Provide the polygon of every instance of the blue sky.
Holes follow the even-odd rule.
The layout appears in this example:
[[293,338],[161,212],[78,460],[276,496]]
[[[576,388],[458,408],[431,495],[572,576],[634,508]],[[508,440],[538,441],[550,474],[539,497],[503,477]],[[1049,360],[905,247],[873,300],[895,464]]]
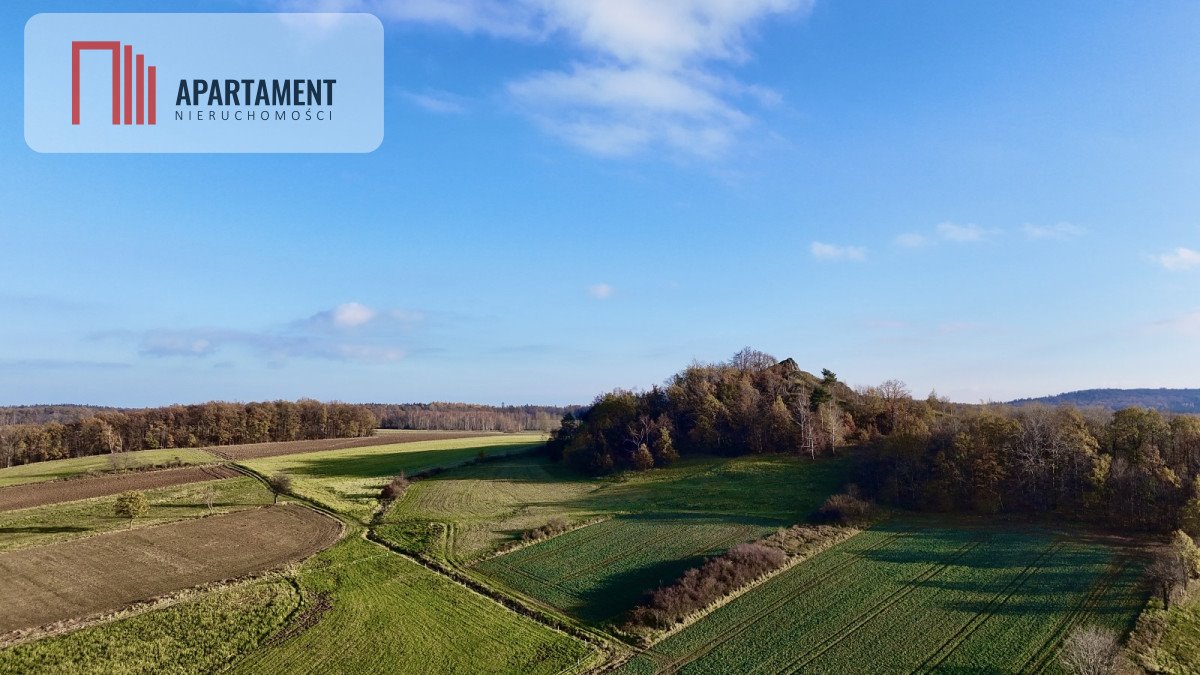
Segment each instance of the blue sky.
[[581,1],[243,2],[173,3],[187,12],[340,9],[375,12],[385,25],[385,141],[367,155],[38,155],[22,138],[22,30],[37,11],[152,11],[159,2],[8,2],[0,6],[0,88],[13,93],[0,118],[0,403],[79,402],[118,405],[310,397],[356,401],[585,402],[604,389],[656,384],[693,359],[720,360],[748,344],[811,369],[830,368],[853,385],[900,377],[920,396],[932,389],[957,400],[1005,399],[1097,386],[1200,386],[1200,25],[1200,4],[1192,2],[878,2],[769,0]]

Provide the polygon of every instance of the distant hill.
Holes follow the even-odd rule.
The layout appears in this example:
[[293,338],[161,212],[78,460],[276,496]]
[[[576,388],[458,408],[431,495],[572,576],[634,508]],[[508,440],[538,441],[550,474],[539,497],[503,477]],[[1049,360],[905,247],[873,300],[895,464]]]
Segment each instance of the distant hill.
[[22,424],[42,424],[50,422],[68,423],[96,415],[103,412],[119,412],[125,409],[101,406],[66,404],[45,405],[0,406],[0,426]]
[[1018,405],[1031,403],[1068,404],[1079,407],[1088,406],[1098,406],[1114,410],[1135,406],[1156,409],[1164,412],[1187,413],[1200,413],[1200,389],[1171,389],[1163,388],[1155,389],[1144,388],[1140,389],[1091,389],[1076,391],[1051,396],[1013,400],[1011,404]]

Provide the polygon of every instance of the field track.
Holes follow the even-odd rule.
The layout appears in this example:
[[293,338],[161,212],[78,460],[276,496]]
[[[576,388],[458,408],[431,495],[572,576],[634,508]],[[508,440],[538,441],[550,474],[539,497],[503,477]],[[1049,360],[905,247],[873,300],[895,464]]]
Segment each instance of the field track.
[[239,461],[303,453],[398,444],[424,441],[469,438],[497,435],[493,432],[461,432],[419,431],[389,432],[385,431],[374,436],[354,438],[272,442],[219,447],[206,447],[205,450],[229,460]]
[[0,640],[6,634],[58,622],[117,610],[130,604],[199,585],[247,575],[304,558],[333,544],[341,535],[343,526],[338,521],[311,509],[296,505],[280,505],[164,525],[99,535],[83,539],[0,554]]
[[222,466],[198,466],[175,469],[131,472],[109,475],[27,484],[0,488],[0,511],[7,511],[118,494],[130,490],[145,490],[229,478],[241,475],[233,469]]

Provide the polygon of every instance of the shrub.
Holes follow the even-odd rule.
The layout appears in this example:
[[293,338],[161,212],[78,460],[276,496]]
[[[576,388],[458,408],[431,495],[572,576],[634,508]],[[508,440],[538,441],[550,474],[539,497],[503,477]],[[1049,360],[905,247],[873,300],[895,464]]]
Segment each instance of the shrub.
[[393,478],[389,483],[382,488],[380,495],[380,500],[395,500],[402,496],[412,482],[406,477],[405,472],[401,471],[398,475]]
[[739,545],[720,556],[710,559],[698,568],[689,569],[675,583],[650,592],[647,601],[631,610],[626,623],[627,628],[668,628],[690,614],[704,608],[730,593],[764,575],[783,566],[788,560],[787,554],[778,548],[755,542]]
[[819,511],[820,516],[827,521],[851,526],[864,524],[870,520],[873,512],[873,506],[868,502],[849,493],[843,493],[830,496],[822,506]]
[[145,514],[149,509],[149,503],[144,493],[137,491],[130,491],[122,494],[117,498],[114,508],[114,512],[117,517],[128,518],[130,528],[135,519]]
[[1121,663],[1121,650],[1117,634],[1111,630],[1094,626],[1081,626],[1074,629],[1064,642],[1060,656],[1060,661],[1067,672],[1082,675],[1106,675],[1117,672]]
[[570,524],[566,519],[559,517],[555,517],[543,526],[525,531],[522,535],[522,540],[526,542],[535,541],[560,534],[570,529]]

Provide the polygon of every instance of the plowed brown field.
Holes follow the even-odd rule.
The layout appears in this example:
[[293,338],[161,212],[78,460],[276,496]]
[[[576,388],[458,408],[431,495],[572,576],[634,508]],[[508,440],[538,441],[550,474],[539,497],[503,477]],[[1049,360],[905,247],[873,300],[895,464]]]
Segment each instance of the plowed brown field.
[[110,475],[44,482],[0,488],[0,512],[45,505],[111,495],[131,490],[144,490],[233,477],[241,474],[229,467],[213,465],[149,471],[139,471]]
[[131,604],[198,585],[247,575],[307,557],[333,544],[342,534],[343,524],[330,517],[300,505],[280,505],[158,526],[111,533],[83,539],[0,554],[0,641],[7,633],[116,610]]

